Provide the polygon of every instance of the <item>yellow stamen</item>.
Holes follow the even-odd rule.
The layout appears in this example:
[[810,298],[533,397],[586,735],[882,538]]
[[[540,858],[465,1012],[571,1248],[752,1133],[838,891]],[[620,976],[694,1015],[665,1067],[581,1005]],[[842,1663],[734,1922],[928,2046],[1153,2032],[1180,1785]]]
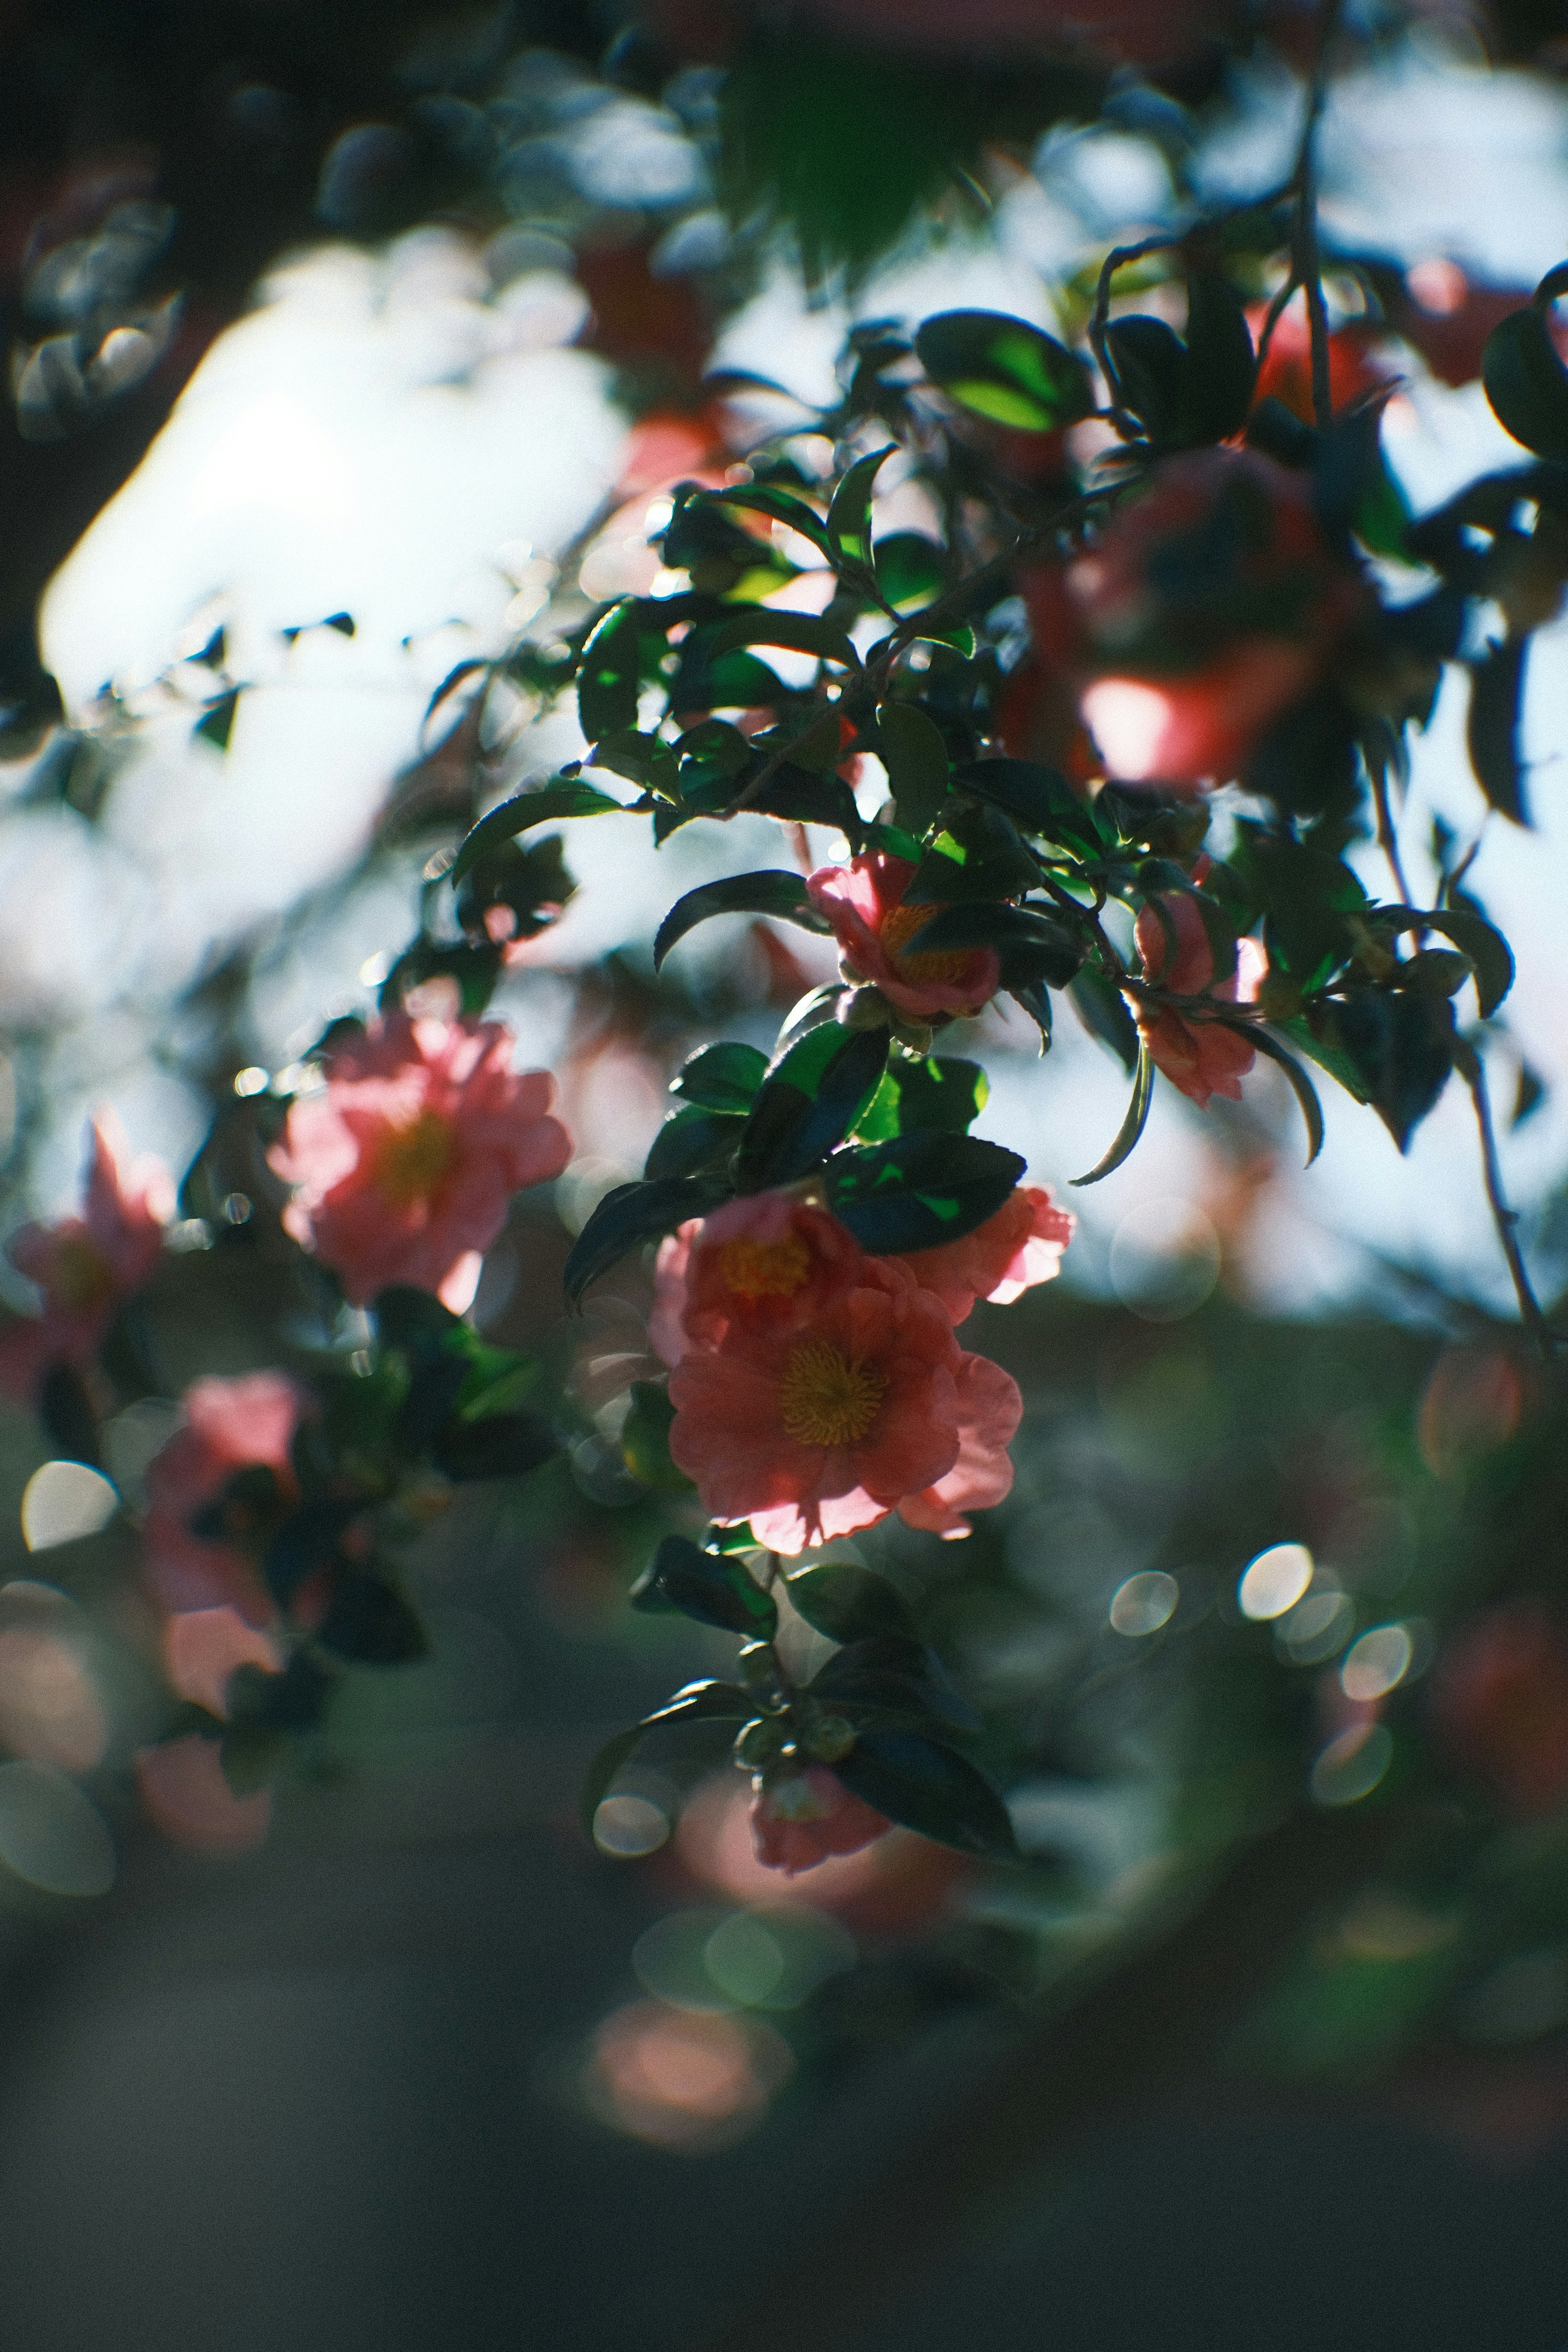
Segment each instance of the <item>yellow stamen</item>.
[[374,1149],[370,1175],[373,1185],[389,1205],[401,1211],[428,1199],[447,1170],[452,1156],[453,1137],[449,1122],[427,1108],[406,1124],[389,1126]]
[[889,1375],[871,1363],[849,1360],[828,1342],[809,1339],[797,1345],[790,1354],[780,1388],[781,1417],[786,1433],[799,1444],[829,1446],[856,1443],[867,1435],[876,1419],[889,1383]]
[[765,1297],[790,1297],[807,1280],[812,1256],[805,1241],[792,1234],[780,1242],[767,1243],[742,1238],[721,1244],[718,1254],[721,1276],[728,1288],[750,1301]]

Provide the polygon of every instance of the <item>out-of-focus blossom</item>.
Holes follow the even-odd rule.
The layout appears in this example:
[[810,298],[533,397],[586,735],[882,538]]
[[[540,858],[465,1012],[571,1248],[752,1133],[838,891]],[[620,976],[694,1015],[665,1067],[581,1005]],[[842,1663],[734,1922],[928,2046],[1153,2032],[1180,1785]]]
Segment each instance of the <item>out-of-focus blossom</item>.
[[34,1223],[22,1226],[6,1246],[11,1262],[44,1294],[42,1316],[17,1319],[0,1334],[0,1391],[21,1402],[32,1397],[42,1376],[57,1362],[84,1367],[96,1355],[118,1305],[150,1280],[162,1253],[164,1225],[174,1212],[174,1187],[166,1167],[152,1157],[131,1160],[122,1128],[111,1111],[94,1118],[81,1213],[47,1225]]
[[942,1301],[954,1325],[963,1321],[979,1297],[996,1304],[1010,1304],[1027,1288],[1055,1277],[1059,1271],[1061,1254],[1072,1238],[1077,1219],[1056,1203],[1047,1187],[1020,1186],[993,1216],[961,1240],[901,1256],[900,1262]]
[[1568,1796],[1568,1640],[1559,1621],[1542,1603],[1521,1601],[1494,1609],[1449,1640],[1433,1673],[1430,1704],[1438,1736],[1456,1758],[1488,1781],[1511,1809],[1529,1815],[1552,1811]]
[[[1260,942],[1247,937],[1237,942],[1237,971],[1215,985],[1213,950],[1196,904],[1187,895],[1174,892],[1162,900],[1174,935],[1173,953],[1160,917],[1151,906],[1140,909],[1134,933],[1145,977],[1184,995],[1211,994],[1218,1002],[1247,1005],[1256,1001],[1268,970],[1267,954]],[[1253,1067],[1257,1052],[1246,1038],[1217,1022],[1188,1020],[1172,1008],[1140,1009],[1138,1024],[1156,1066],[1201,1108],[1216,1094],[1239,1101],[1242,1077]]]
[[847,977],[876,985],[898,1010],[923,1021],[936,1014],[969,1014],[980,1010],[1000,985],[1000,963],[991,949],[908,951],[904,943],[943,909],[938,905],[904,906],[903,896],[917,869],[910,862],[879,853],[855,858],[846,866],[821,867],[807,881],[810,900],[833,929]]
[[863,1849],[892,1827],[888,1819],[849,1791],[830,1769],[814,1765],[758,1789],[752,1804],[751,1820],[755,1852],[761,1864],[793,1876],[833,1856],[849,1855]]
[[[146,1473],[147,1509],[143,1528],[143,1572],[155,1597],[172,1612],[232,1611],[250,1627],[266,1627],[277,1613],[243,1538],[265,1521],[266,1501],[251,1506],[240,1496],[225,1496],[236,1472],[253,1467],[271,1472],[275,1500],[290,1503],[298,1493],[289,1454],[302,1406],[301,1393],[285,1374],[262,1370],[233,1379],[209,1378],[195,1381],[184,1399],[184,1422],[150,1463]],[[222,1502],[226,1528],[222,1535],[198,1534],[191,1523]]]
[[170,1685],[179,1697],[199,1704],[214,1716],[226,1717],[227,1685],[232,1675],[242,1665],[252,1664],[272,1674],[280,1672],[285,1661],[272,1635],[247,1622],[232,1605],[181,1611],[168,1618],[163,1631],[163,1655]]
[[656,1266],[656,1306],[648,1327],[652,1345],[673,1366],[692,1346],[719,1347],[731,1330],[780,1336],[808,1322],[828,1299],[853,1286],[866,1262],[865,1253],[839,1220],[785,1192],[769,1192],[736,1199],[701,1221],[689,1221],[662,1244]]
[[1194,451],[1168,460],[1116,512],[1099,542],[1067,566],[1037,569],[1021,583],[1042,665],[1075,682],[1080,709],[1110,774],[1124,780],[1192,788],[1234,779],[1269,726],[1317,683],[1369,595],[1358,572],[1329,548],[1318,522],[1307,478],[1249,448]]
[[156,1827],[176,1843],[205,1854],[236,1853],[254,1849],[265,1841],[270,1819],[271,1797],[265,1788],[242,1796],[230,1790],[224,1777],[218,1743],[199,1734],[137,1750],[132,1760],[138,1790],[144,1810]]
[[462,1312],[475,1294],[483,1253],[501,1231],[513,1192],[561,1174],[572,1153],[566,1129],[550,1113],[555,1087],[549,1073],[511,1070],[512,1034],[500,1023],[469,1020],[448,1024],[398,1015],[374,1023],[363,1035],[336,1048],[326,1063],[324,1091],[293,1101],[284,1138],[269,1157],[276,1171],[298,1189],[283,1217],[288,1230],[338,1274],[349,1300],[363,1305],[389,1285],[406,1284],[434,1291],[453,1312]]
[[[1296,294],[1279,315],[1255,383],[1254,401],[1273,397],[1306,425],[1314,424],[1310,331],[1304,292]],[[1331,408],[1335,416],[1397,382],[1399,371],[1386,353],[1386,331],[1368,320],[1352,320],[1334,329],[1328,337],[1329,380]],[[1255,341],[1260,340],[1267,307],[1259,305],[1247,312]]]
[[917,1523],[961,1532],[963,1508],[989,1505],[1009,1490],[1013,1472],[1005,1450],[1022,1412],[1017,1388],[1001,1370],[960,1350],[942,1302],[891,1260],[868,1258],[858,1281],[784,1338],[768,1331],[731,1329],[721,1349],[688,1352],[671,1375],[670,1454],[698,1486],[704,1507],[721,1523],[749,1519],[761,1543],[787,1554],[875,1523],[896,1507]]

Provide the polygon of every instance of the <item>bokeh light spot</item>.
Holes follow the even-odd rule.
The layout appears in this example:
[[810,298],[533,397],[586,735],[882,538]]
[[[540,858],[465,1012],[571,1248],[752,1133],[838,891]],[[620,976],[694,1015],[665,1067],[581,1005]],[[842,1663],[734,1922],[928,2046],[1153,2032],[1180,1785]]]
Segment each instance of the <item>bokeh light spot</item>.
[[70,1772],[89,1770],[100,1761],[108,1743],[109,1727],[101,1698],[75,1644],[39,1625],[12,1624],[0,1631],[0,1740],[15,1756],[53,1765]]
[[1245,1617],[1255,1622],[1267,1622],[1281,1617],[1297,1604],[1307,1592],[1314,1575],[1313,1555],[1302,1544],[1289,1542],[1274,1545],[1258,1555],[1245,1570],[1237,1585],[1237,1601]]
[[1180,1600],[1180,1585],[1174,1577],[1163,1571],[1141,1571],[1125,1580],[1117,1589],[1110,1603],[1109,1621],[1115,1632],[1131,1638],[1144,1637],[1163,1628],[1173,1615]]
[[1387,1728],[1378,1722],[1351,1727],[1329,1742],[1316,1758],[1310,1779],[1313,1799],[1326,1806],[1341,1806],[1355,1802],[1369,1794],[1383,1779],[1393,1758],[1394,1741]]
[[762,2120],[771,2096],[794,2068],[790,2051],[776,2032],[760,2021],[716,2014],[698,2014],[650,2000],[628,2005],[607,2017],[595,2033],[583,2087],[589,2106],[603,2121],[635,2137],[676,2152],[704,2153],[734,2144]]
[[0,1860],[20,1879],[47,1892],[86,1898],[105,1894],[115,1880],[116,1856],[110,1832],[97,1809],[66,1774],[48,1763],[26,1759],[0,1765]]
[[1400,1623],[1373,1627],[1353,1643],[1342,1662],[1339,1676],[1346,1696],[1356,1703],[1369,1703],[1381,1698],[1404,1680],[1411,1665],[1415,1650],[1409,1632]]
[[1218,1235],[1210,1219],[1194,1202],[1173,1197],[1162,1197],[1141,1203],[1121,1221],[1110,1246],[1110,1269],[1112,1284],[1123,1305],[1143,1320],[1164,1323],[1180,1319],[1198,1308],[1214,1290],[1223,1258]]
[[656,1852],[669,1836],[670,1822],[662,1808],[647,1797],[619,1793],[604,1798],[594,1815],[594,1841],[601,1852],[616,1858],[634,1859]]
[[29,1550],[37,1551],[85,1538],[103,1529],[119,1507],[119,1495],[110,1479],[82,1463],[62,1459],[45,1463],[33,1475],[24,1490],[20,1512],[22,1534]]

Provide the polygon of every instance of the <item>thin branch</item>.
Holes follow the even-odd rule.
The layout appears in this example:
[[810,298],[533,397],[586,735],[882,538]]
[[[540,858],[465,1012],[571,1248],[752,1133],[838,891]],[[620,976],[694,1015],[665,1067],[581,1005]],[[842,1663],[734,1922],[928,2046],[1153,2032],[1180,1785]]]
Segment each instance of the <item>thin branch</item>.
[[1373,785],[1377,824],[1377,838],[1393,875],[1400,905],[1408,908],[1415,904],[1403,868],[1388,793],[1386,769],[1381,760],[1367,761]]
[[1319,430],[1327,430],[1333,422],[1328,321],[1322,289],[1317,222],[1315,142],[1326,97],[1328,60],[1342,11],[1343,0],[1323,0],[1312,74],[1310,82],[1293,180],[1297,205],[1296,234],[1293,243],[1293,278],[1305,289],[1309,322],[1314,421]]
[[1480,1141],[1485,1185],[1492,1217],[1510,1269],[1523,1323],[1549,1364],[1560,1345],[1533,1291],[1518,1239],[1519,1214],[1509,1206],[1503,1186],[1483,1062],[1477,1048],[1467,1045],[1456,1057],[1456,1065],[1469,1088]]

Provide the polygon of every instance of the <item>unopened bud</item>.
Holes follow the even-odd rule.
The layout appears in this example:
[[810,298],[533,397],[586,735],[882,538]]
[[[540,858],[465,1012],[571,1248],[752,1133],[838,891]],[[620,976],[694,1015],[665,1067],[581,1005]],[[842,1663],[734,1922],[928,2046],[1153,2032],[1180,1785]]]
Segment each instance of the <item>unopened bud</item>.
[[893,1009],[879,989],[873,986],[861,986],[854,989],[839,1000],[836,1016],[840,1025],[858,1030],[868,1030],[889,1025],[893,1014]]
[[780,1745],[780,1731],[777,1723],[757,1717],[743,1726],[733,1744],[733,1759],[738,1769],[749,1771],[762,1770],[777,1755]]
[[836,1763],[849,1753],[855,1744],[857,1735],[851,1724],[842,1716],[829,1714],[822,1717],[811,1729],[805,1743],[813,1759],[826,1764]]

